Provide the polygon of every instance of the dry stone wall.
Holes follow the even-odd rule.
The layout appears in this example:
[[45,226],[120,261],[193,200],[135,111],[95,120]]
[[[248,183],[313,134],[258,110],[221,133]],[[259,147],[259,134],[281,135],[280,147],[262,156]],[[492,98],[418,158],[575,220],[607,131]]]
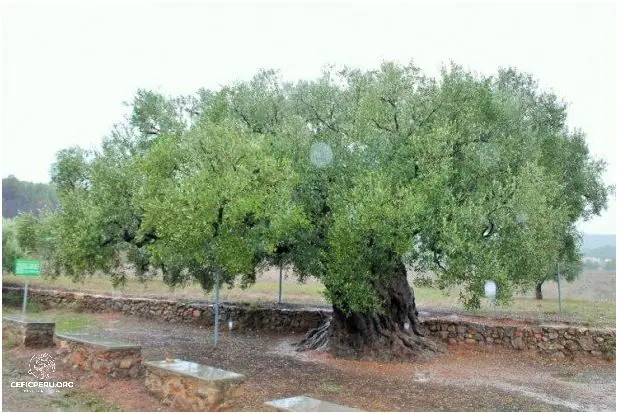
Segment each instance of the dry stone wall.
[[[81,311],[98,313],[107,312],[120,312],[128,315],[165,321],[174,323],[183,322],[195,324],[202,326],[212,326],[214,319],[214,308],[212,303],[204,302],[191,302],[175,300],[92,294],[77,292],[29,288],[28,293],[30,300],[36,301],[38,305],[47,308],[69,307]],[[318,326],[330,316],[330,311],[323,309],[311,309],[281,308],[270,306],[257,306],[246,303],[222,303],[220,309],[220,321],[226,323],[231,319],[234,329],[248,330],[303,333]],[[9,296],[18,296],[22,294],[22,287],[3,286],[3,299]]]
[[426,318],[423,322],[429,334],[443,341],[453,345],[460,344],[470,344],[484,346],[500,346],[517,350],[536,350],[548,356],[561,358],[568,356],[575,357],[582,356],[605,357],[615,357],[616,340],[616,329],[591,328],[583,326],[577,326],[546,324],[537,325],[520,323],[516,321],[510,322],[496,323],[490,320],[480,323],[461,320],[457,318]]
[[[586,356],[615,358],[616,329],[591,328],[583,326],[551,325],[536,324],[517,321],[497,321],[489,319],[478,322],[456,317],[420,317],[426,334],[451,345],[466,344],[493,347],[499,346],[517,350],[535,350],[554,357],[571,357]],[[177,300],[131,297],[120,297],[64,291],[30,288],[29,297],[45,307],[70,307],[90,312],[121,312],[128,315],[177,323],[181,322],[211,327],[214,317],[213,304],[206,302],[185,302]],[[231,319],[235,329],[295,333],[302,333],[317,327],[331,315],[330,310],[319,308],[281,308],[271,305],[260,306],[237,303],[223,303],[220,312],[223,324]],[[3,297],[21,294],[21,287],[3,286]]]

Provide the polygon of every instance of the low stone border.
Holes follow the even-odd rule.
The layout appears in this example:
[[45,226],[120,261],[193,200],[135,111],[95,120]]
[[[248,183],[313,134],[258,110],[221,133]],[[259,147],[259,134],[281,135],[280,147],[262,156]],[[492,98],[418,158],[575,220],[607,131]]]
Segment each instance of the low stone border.
[[[433,316],[421,313],[420,320],[426,335],[452,345],[471,344],[493,347],[497,346],[516,350],[535,349],[541,353],[555,357],[578,357],[583,356],[615,358],[616,342],[616,330],[576,326],[541,324],[525,321],[507,321],[476,317],[474,322],[469,318],[453,316]],[[29,296],[43,306],[52,308],[73,307],[85,311],[101,313],[117,311],[128,315],[176,323],[181,322],[205,326],[212,326],[214,318],[213,304],[208,302],[198,302],[125,296],[121,297],[34,288],[29,288]],[[294,333],[304,333],[318,326],[332,315],[332,311],[322,308],[311,308],[260,306],[238,303],[222,303],[221,308],[221,318],[224,327],[227,320],[232,320],[234,329]],[[3,296],[20,294],[22,287],[3,286]]]
[[499,346],[519,350],[536,350],[545,355],[560,358],[570,356],[615,357],[616,340],[616,330],[606,329],[545,324],[539,325],[530,325],[516,322],[498,324],[489,322],[485,323],[478,323],[452,318],[426,318],[423,322],[429,335],[453,345],[462,344],[470,344],[484,346]]
[[151,361],[145,363],[146,371],[146,386],[149,391],[163,399],[163,403],[185,411],[216,411],[230,407],[235,401],[239,387],[245,381],[245,376],[243,375],[203,365],[193,362],[174,359],[175,360]]
[[298,396],[282,399],[269,401],[265,403],[266,407],[275,409],[276,411],[287,412],[360,412],[361,410],[354,408],[340,405],[330,402],[311,398],[304,396]]
[[79,369],[94,374],[108,376],[114,378],[134,378],[143,374],[141,351],[141,346],[137,345],[110,340],[88,334],[56,334],[56,341],[61,353],[65,355],[62,361],[68,364],[74,369]]
[[3,316],[3,336],[5,336],[10,340],[16,341],[18,345],[33,348],[41,348],[54,346],[54,342],[55,322],[47,319],[35,318],[27,316],[17,315]]

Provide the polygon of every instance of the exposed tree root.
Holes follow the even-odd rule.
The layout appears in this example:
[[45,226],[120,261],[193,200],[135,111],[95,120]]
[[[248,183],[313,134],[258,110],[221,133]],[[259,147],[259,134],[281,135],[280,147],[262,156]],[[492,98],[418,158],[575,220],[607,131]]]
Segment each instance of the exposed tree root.
[[423,335],[415,304],[413,291],[407,281],[405,268],[402,263],[393,269],[392,277],[387,285],[376,285],[376,291],[383,300],[384,310],[378,314],[346,313],[334,306],[333,317],[315,329],[308,332],[304,339],[295,344],[297,351],[320,350],[327,350],[339,357],[355,359],[392,360],[424,360],[447,351],[444,344],[436,342]]
[[297,351],[309,351],[311,350],[318,351],[327,349],[329,335],[331,326],[332,318],[331,318],[318,327],[310,331],[306,334],[305,338],[298,342],[293,344],[296,348]]

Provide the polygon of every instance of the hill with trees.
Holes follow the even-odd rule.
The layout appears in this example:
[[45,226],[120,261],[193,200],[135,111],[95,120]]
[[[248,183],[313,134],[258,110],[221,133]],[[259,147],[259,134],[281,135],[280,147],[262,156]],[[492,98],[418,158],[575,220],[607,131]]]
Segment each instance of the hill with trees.
[[21,212],[30,212],[37,213],[43,210],[55,210],[58,206],[58,202],[54,186],[49,184],[21,181],[12,175],[2,179],[2,218],[12,218],[16,216]]

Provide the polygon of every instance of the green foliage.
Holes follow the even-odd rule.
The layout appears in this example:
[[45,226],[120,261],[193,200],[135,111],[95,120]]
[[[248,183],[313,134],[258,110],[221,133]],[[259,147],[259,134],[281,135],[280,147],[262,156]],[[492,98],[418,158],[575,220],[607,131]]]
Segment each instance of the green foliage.
[[20,257],[22,253],[18,243],[17,238],[14,220],[2,218],[2,270],[7,272],[14,273],[15,269],[15,260]]
[[172,98],[140,89],[132,103],[132,116],[112,130],[99,151],[89,153],[76,147],[60,152],[52,172],[62,209],[52,220],[57,259],[65,271],[78,277],[99,269],[111,272],[120,284],[124,279],[118,263],[125,257],[146,274],[152,267],[162,269],[166,283],[174,285],[196,280],[208,291],[217,275],[231,285],[238,276],[243,286],[255,282],[255,270],[264,263],[292,265],[301,278],[314,274],[324,283],[329,300],[344,312],[373,312],[382,309],[382,289],[402,260],[420,273],[431,271],[438,275],[435,284],[443,289],[459,285],[464,304],[472,308],[480,306],[486,279],[498,282],[498,301],[507,302],[514,292],[553,276],[558,265],[567,278],[578,274],[580,237],[574,223],[600,213],[611,190],[600,180],[605,164],[590,157],[583,133],[566,128],[566,106],[553,95],[539,90],[532,77],[508,68],[491,77],[473,75],[454,65],[443,70],[439,79],[428,78],[412,65],[402,66],[387,62],[375,71],[327,69],[319,79],[282,84],[274,71],[261,71],[250,81],[229,85],[218,91],[200,90],[196,96]]
[[38,249],[39,239],[39,226],[37,217],[30,213],[20,213],[15,219],[17,239],[19,245],[25,255],[35,255]]

